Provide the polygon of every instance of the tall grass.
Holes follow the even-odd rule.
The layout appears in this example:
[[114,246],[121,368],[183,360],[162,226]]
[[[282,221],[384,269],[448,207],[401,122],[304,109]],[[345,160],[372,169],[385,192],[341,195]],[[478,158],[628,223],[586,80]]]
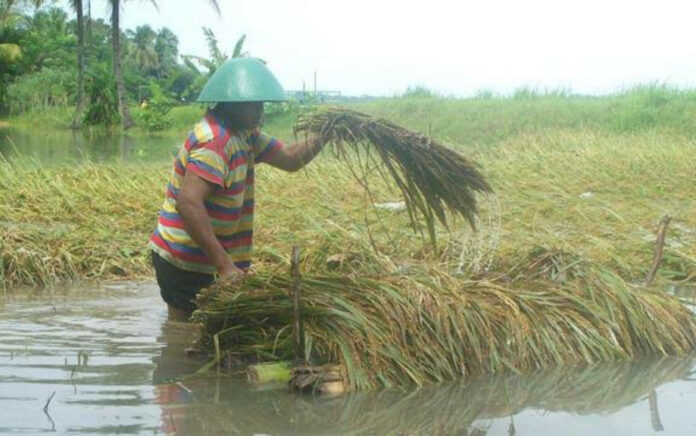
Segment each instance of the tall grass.
[[643,133],[656,129],[692,138],[696,137],[696,126],[692,121],[696,108],[696,90],[682,90],[659,84],[648,84],[630,88],[610,95],[600,97],[575,95],[565,91],[541,91],[529,88],[522,88],[509,96],[485,92],[468,99],[458,99],[424,95],[417,98],[404,98],[382,99],[373,102],[356,104],[357,109],[388,119],[425,133],[431,132],[437,138],[467,147],[496,147],[521,134],[532,134],[552,130],[584,129],[600,133]]
[[43,286],[70,279],[139,275],[148,271],[144,253],[144,244],[152,228],[157,207],[160,203],[166,169],[164,165],[128,165],[86,163],[73,168],[47,167],[32,161],[25,161],[19,164],[0,161],[0,202],[4,205],[0,214],[4,279],[8,286],[21,285]]

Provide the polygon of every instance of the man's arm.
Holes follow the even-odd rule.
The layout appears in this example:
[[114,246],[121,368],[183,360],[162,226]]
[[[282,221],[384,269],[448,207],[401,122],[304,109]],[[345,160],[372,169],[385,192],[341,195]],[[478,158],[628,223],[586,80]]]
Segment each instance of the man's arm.
[[183,220],[185,229],[193,239],[204,251],[215,266],[220,277],[242,275],[243,271],[236,267],[215,236],[203,201],[213,192],[215,185],[205,180],[191,171],[186,171],[177,200],[176,208]]
[[314,136],[302,141],[298,142],[291,146],[283,147],[276,152],[265,158],[264,162],[280,169],[291,172],[297,171],[309,163],[321,150],[325,144],[325,141],[318,137]]

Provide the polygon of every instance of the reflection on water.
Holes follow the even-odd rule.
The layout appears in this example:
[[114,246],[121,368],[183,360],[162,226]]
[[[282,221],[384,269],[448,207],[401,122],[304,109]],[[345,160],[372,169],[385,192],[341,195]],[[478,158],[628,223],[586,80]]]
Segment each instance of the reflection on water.
[[66,163],[87,159],[93,161],[160,159],[165,158],[175,153],[183,137],[167,137],[153,136],[144,138],[125,135],[115,135],[101,132],[93,133],[86,131],[75,132],[71,131],[32,131],[7,128],[0,130],[0,156],[10,160],[19,157],[31,157],[45,164]]
[[[190,376],[205,362],[185,355],[196,333],[190,325],[166,323],[164,308],[153,285],[125,285],[104,290],[38,300],[10,299],[0,306],[0,432],[22,433],[59,432],[150,434],[391,434],[541,435],[570,434],[585,435],[652,434],[664,427],[664,434],[696,435],[696,359],[666,359],[595,366],[581,369],[556,369],[527,376],[510,375],[480,378],[407,392],[388,391],[323,398],[293,395],[277,387],[250,387],[240,375]],[[54,391],[47,415],[41,410]]]

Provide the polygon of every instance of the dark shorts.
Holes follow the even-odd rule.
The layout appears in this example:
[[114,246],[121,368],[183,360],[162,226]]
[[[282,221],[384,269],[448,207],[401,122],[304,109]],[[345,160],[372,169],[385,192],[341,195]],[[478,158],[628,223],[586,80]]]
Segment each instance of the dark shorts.
[[213,283],[215,275],[188,271],[177,268],[162,258],[155,252],[151,252],[152,256],[152,261],[156,272],[156,276],[162,298],[167,304],[176,308],[188,311],[192,311],[196,309],[194,301],[197,294],[201,289]]

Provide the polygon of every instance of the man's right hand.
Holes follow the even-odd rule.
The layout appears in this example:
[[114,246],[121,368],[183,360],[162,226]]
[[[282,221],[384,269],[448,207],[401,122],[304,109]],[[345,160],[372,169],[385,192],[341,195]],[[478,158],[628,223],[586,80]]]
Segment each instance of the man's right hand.
[[245,272],[235,266],[233,262],[230,261],[218,269],[218,282],[220,283],[231,284],[236,283],[242,280],[245,274]]

